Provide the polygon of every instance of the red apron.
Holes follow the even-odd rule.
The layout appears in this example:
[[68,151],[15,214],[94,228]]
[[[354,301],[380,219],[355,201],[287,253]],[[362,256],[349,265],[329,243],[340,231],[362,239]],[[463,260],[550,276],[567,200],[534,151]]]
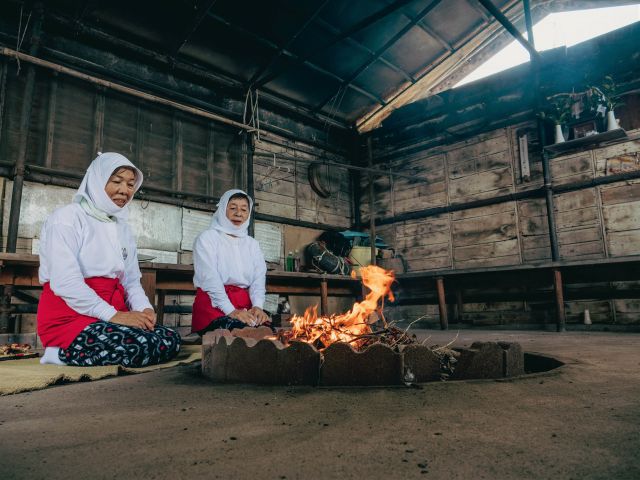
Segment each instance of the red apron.
[[[71,344],[82,330],[90,324],[99,321],[99,319],[80,314],[69,307],[65,301],[53,293],[48,282],[44,284],[42,294],[39,301],[37,315],[37,330],[44,347],[53,346],[65,349]],[[85,283],[96,292],[98,296],[114,307],[118,311],[128,311],[125,301],[124,289],[117,278],[93,277],[85,279]]]
[[[206,328],[214,320],[225,315],[223,311],[213,306],[209,295],[198,287],[196,294],[192,311],[192,332],[198,332]],[[250,309],[252,305],[248,290],[234,285],[227,285],[225,288],[226,293],[234,307],[237,309]]]

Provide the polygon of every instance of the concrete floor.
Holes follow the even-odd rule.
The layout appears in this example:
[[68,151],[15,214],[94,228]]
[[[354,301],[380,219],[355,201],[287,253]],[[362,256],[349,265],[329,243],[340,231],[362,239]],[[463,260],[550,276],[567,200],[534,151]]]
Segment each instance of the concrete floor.
[[[174,478],[303,479],[327,478],[546,479],[640,479],[640,334],[461,331],[455,345],[468,345],[475,339],[520,341],[526,351],[550,354],[568,363],[556,371],[508,381],[470,381],[427,384],[421,389],[409,388],[335,389],[214,385],[199,376],[196,366],[182,367],[158,372],[55,387],[45,390],[0,398],[0,478],[12,479],[101,478]],[[448,343],[456,332],[424,332],[432,343]]]

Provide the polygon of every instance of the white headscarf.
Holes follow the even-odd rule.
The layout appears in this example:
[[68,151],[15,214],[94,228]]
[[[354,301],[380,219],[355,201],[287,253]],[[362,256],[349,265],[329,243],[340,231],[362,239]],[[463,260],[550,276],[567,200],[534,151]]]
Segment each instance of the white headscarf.
[[[237,189],[233,189],[225,192],[217,205],[217,209],[213,216],[210,228],[238,237],[246,237],[248,234],[248,229],[253,206],[253,201],[244,191]],[[240,194],[245,195],[249,203],[249,215],[246,221],[239,226],[235,226],[227,217],[226,212],[229,199],[236,194]]]
[[73,202],[80,203],[89,215],[96,216],[91,212],[103,213],[110,217],[114,217],[119,221],[126,221],[129,213],[128,206],[131,200],[124,206],[120,207],[111,200],[105,191],[105,187],[109,179],[115,170],[121,167],[129,167],[134,169],[136,174],[134,193],[140,188],[143,180],[143,173],[125,157],[119,153],[108,152],[99,155],[92,162],[88,168],[77,192],[73,198]]

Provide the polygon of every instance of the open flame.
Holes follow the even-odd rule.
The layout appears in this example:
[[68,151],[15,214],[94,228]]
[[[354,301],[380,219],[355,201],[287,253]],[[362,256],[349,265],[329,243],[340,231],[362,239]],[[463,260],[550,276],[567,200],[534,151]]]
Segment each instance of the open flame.
[[318,316],[317,306],[309,307],[302,316],[294,315],[291,320],[292,328],[290,339],[308,342],[321,349],[325,348],[334,342],[350,342],[356,349],[364,343],[366,335],[373,333],[368,322],[371,314],[379,309],[379,302],[386,296],[391,301],[395,300],[391,291],[391,286],[395,279],[394,272],[385,270],[376,266],[361,267],[362,282],[370,291],[363,301],[355,303],[350,311],[340,315]]

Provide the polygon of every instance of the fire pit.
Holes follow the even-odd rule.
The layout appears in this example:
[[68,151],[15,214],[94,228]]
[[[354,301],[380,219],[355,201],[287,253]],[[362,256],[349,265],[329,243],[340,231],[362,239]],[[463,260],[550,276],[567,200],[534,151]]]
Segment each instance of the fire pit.
[[387,323],[383,314],[383,298],[393,299],[390,287],[394,280],[393,272],[373,266],[361,268],[362,282],[370,291],[362,302],[356,303],[350,311],[342,315],[318,316],[316,307],[309,307],[303,316],[293,316],[291,330],[279,330],[276,335],[267,327],[215,331],[207,333],[203,338],[202,370],[204,375],[217,382],[239,382],[276,385],[367,386],[414,384],[444,379],[500,378],[524,374],[524,356],[519,344],[489,342],[473,344],[470,349],[452,349],[448,346],[431,348],[417,342],[416,337]]

